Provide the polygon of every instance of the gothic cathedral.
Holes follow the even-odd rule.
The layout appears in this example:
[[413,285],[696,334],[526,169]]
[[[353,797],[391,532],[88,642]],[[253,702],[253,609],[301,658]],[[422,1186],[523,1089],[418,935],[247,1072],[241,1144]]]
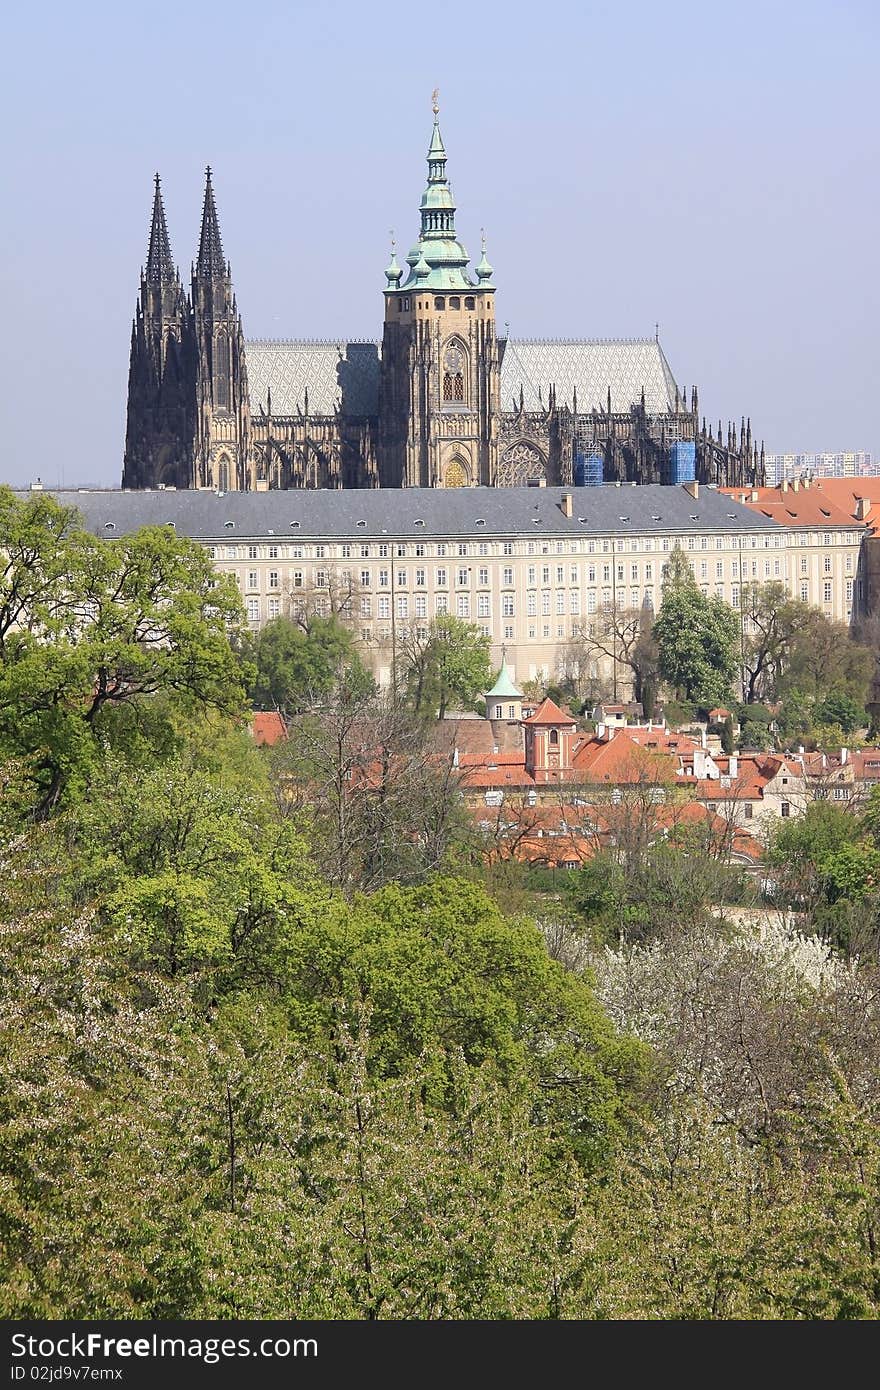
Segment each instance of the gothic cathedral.
[[386,277],[383,342],[246,341],[222,247],[210,168],[207,173],[199,248],[187,296],[173,261],[158,174],[156,178],[148,253],[132,330],[123,488],[167,487],[249,491],[276,488],[440,487],[600,484],[604,481],[754,483],[763,479],[763,457],[745,420],[716,434],[699,421],[697,394],[678,387],[657,337],[641,340],[513,340],[497,334],[493,274],[484,246],[473,272],[455,226],[455,208],[435,101],[419,236],[401,269],[393,246]]

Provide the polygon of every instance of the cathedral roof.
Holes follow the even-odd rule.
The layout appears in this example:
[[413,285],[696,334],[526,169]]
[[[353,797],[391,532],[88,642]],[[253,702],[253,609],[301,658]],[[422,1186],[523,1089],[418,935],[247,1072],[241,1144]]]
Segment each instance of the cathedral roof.
[[628,413],[632,406],[639,403],[644,389],[645,407],[649,414],[673,411],[676,395],[676,383],[658,340],[651,338],[643,340],[501,340],[502,361],[500,383],[502,410],[509,410],[519,404],[521,390],[525,409],[536,410],[546,407],[549,384],[555,385],[558,405],[571,405],[576,391],[578,413],[607,409],[609,388],[613,413]]
[[[677,385],[658,341],[652,340],[590,340],[578,341],[502,340],[501,407],[508,412],[519,404],[521,385],[525,409],[537,410],[547,405],[549,386],[555,384],[558,404],[571,406],[575,390],[579,414],[606,407],[610,386],[613,411],[625,413],[640,400],[643,387],[648,413],[673,411]],[[306,390],[310,415],[332,415],[338,407],[349,416],[364,417],[378,414],[380,346],[377,342],[351,341],[256,340],[245,344],[251,408],[255,415],[268,408],[269,389],[273,414],[282,416],[304,411]]]
[[268,410],[270,390],[272,414],[278,416],[295,415],[306,410],[312,415],[333,415],[337,408],[350,417],[370,417],[378,414],[379,370],[379,344],[372,342],[343,340],[334,342],[257,340],[246,343],[246,354],[251,412],[256,415]]

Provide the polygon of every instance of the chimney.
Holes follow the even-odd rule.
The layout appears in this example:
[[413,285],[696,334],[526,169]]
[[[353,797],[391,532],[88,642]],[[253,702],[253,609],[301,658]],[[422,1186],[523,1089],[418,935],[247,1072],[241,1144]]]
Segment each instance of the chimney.
[[759,494],[757,490],[753,489],[750,494],[750,502],[755,503],[759,501]]
[[728,759],[729,769],[729,774],[732,779],[738,776],[738,756],[734,754],[730,754]]
[[699,482],[696,480],[689,480],[682,483],[683,490],[689,495],[696,500],[699,496]]
[[573,500],[572,495],[568,493],[564,493],[561,498],[560,503],[561,511],[566,518],[571,518],[573,515]]
[[699,780],[703,780],[708,776],[707,757],[705,749],[701,748],[695,748],[693,752],[693,769],[694,777]]
[[841,767],[847,763],[849,754],[849,749],[846,747],[841,747],[840,752],[840,759]]
[[784,494],[788,493],[789,487],[789,483],[787,477],[784,477],[780,486],[780,491]]
[[800,482],[799,478],[795,477],[791,481],[791,487],[793,492],[798,493],[800,488]]
[[867,521],[871,505],[870,499],[866,497],[857,497],[856,502],[855,519],[862,522]]

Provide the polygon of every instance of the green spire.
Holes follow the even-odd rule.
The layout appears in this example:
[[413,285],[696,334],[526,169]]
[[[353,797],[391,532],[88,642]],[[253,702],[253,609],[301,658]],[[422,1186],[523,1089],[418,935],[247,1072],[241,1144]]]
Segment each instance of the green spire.
[[488,261],[486,253],[486,243],[485,232],[481,233],[482,251],[481,259],[475,268],[475,272],[481,286],[489,286],[493,272],[493,268]]
[[403,272],[397,261],[396,254],[396,243],[393,232],[391,234],[391,258],[385,273],[389,288],[398,288]]
[[474,283],[468,273],[468,252],[456,238],[455,219],[455,206],[446,171],[446,153],[439,127],[436,89],[433,96],[434,123],[427,157],[428,181],[420,205],[421,228],[418,242],[406,257],[411,272],[403,285],[389,283],[389,288],[421,288],[450,291],[470,289]]
[[486,693],[486,701],[492,698],[501,699],[514,699],[518,700],[523,698],[522,693],[516,686],[511,672],[506,660],[506,650],[502,657],[502,665],[493,689]]

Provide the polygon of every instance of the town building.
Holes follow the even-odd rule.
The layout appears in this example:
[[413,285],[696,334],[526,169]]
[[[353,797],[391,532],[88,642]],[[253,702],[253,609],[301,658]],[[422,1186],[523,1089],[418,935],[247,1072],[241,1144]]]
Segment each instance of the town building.
[[207,171],[198,251],[187,293],[173,258],[160,185],[156,174],[148,250],[132,327],[123,486],[252,491],[275,489],[453,488],[466,486],[595,485],[605,482],[746,484],[763,482],[762,454],[745,419],[716,432],[700,419],[697,391],[677,383],[657,336],[634,340],[516,340],[497,330],[495,277],[485,249],[474,267],[456,229],[456,212],[435,100],[418,237],[401,267],[394,247],[385,273],[383,333],[380,341],[246,340],[222,239],[211,170]]
[[864,451],[836,452],[765,453],[764,457],[766,486],[775,486],[786,480],[790,482],[797,478],[853,478],[875,476],[878,470],[870,452]]

